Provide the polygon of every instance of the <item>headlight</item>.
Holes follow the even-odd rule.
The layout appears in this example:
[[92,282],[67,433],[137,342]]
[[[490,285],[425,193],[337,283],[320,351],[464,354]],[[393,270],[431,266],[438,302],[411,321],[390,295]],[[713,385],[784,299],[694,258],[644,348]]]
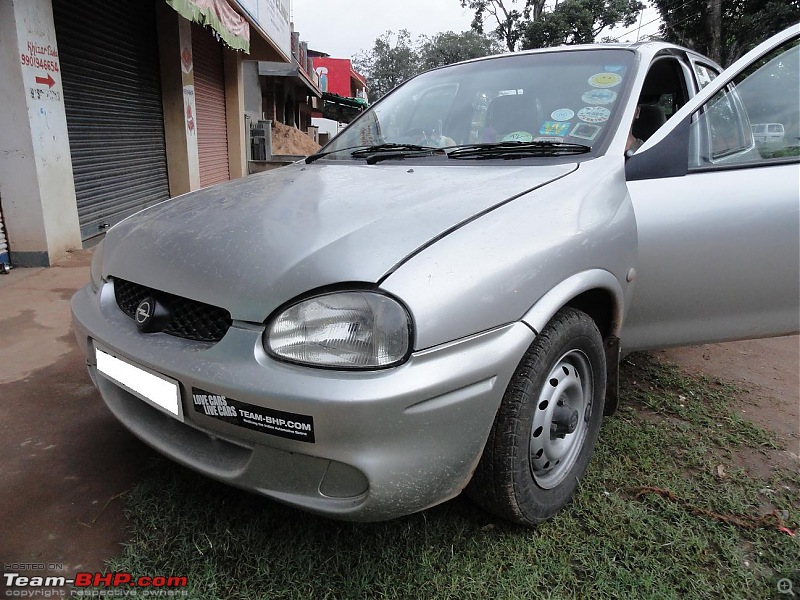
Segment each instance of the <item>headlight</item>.
[[405,308],[391,297],[369,291],[346,291],[320,295],[300,302],[278,314],[269,324],[265,332],[265,349],[276,357],[294,362],[313,366],[344,369],[370,369],[392,366],[406,359],[410,349],[411,321]]
[[102,284],[103,251],[103,240],[95,247],[91,263],[91,281],[92,289],[96,292],[98,291]]

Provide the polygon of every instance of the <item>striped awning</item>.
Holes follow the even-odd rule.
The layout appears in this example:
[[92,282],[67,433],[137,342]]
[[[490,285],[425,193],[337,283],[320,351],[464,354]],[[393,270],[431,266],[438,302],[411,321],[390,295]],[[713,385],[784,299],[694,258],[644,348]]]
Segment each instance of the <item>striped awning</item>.
[[250,47],[250,27],[248,21],[232,8],[226,0],[166,0],[167,4],[185,18],[193,22],[211,27],[221,40],[232,49],[239,50],[249,53]]

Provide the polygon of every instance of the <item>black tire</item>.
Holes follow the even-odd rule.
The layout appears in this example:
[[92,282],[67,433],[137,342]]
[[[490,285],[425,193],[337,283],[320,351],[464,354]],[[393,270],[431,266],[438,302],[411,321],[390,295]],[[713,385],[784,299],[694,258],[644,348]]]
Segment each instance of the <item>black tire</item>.
[[[568,503],[588,465],[599,431],[603,416],[606,376],[605,356],[602,338],[594,321],[586,314],[576,309],[564,308],[557,313],[535,340],[521,361],[504,395],[480,462],[466,491],[469,497],[484,509],[506,520],[530,526],[550,518]],[[542,430],[549,425],[551,432]]]

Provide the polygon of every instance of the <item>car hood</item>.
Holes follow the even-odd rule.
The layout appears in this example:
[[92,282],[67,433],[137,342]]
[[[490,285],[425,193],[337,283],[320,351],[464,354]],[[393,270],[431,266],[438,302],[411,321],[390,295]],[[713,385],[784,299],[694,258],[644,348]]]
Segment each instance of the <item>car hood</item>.
[[278,306],[309,290],[342,282],[376,282],[419,248],[492,207],[563,176],[578,168],[576,163],[544,166],[406,165],[298,164],[193,192],[162,203],[126,219],[108,232],[104,246],[103,273],[228,309],[234,319],[261,323]]

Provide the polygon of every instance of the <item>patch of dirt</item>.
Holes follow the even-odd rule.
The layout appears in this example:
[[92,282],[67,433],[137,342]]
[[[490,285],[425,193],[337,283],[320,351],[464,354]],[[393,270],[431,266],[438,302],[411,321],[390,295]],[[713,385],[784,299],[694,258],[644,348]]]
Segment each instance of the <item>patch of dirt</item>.
[[736,462],[754,477],[768,477],[775,467],[800,469],[800,336],[784,337],[669,349],[653,353],[658,358],[677,365],[690,374],[726,381],[744,389],[747,393],[739,398],[738,415],[776,434],[782,450],[744,451],[736,453]]
[[64,257],[58,260],[54,266],[61,268],[83,268],[90,262],[94,251],[94,247],[102,240],[102,236],[100,236],[84,242],[84,249],[80,250],[69,250]]
[[307,134],[293,127],[287,126],[277,122],[273,122],[272,129],[272,153],[278,155],[284,155],[307,156],[315,153],[321,148]]
[[71,351],[53,363],[35,371],[23,380],[0,384],[0,437],[4,444],[3,460],[0,464],[0,504],[3,508],[3,517],[0,521],[0,558],[6,563],[40,564],[44,567],[25,570],[24,576],[72,576],[79,571],[103,571],[105,559],[117,554],[128,537],[123,509],[123,496],[137,481],[142,470],[155,454],[122,426],[105,406],[87,374],[84,355],[70,339]]

